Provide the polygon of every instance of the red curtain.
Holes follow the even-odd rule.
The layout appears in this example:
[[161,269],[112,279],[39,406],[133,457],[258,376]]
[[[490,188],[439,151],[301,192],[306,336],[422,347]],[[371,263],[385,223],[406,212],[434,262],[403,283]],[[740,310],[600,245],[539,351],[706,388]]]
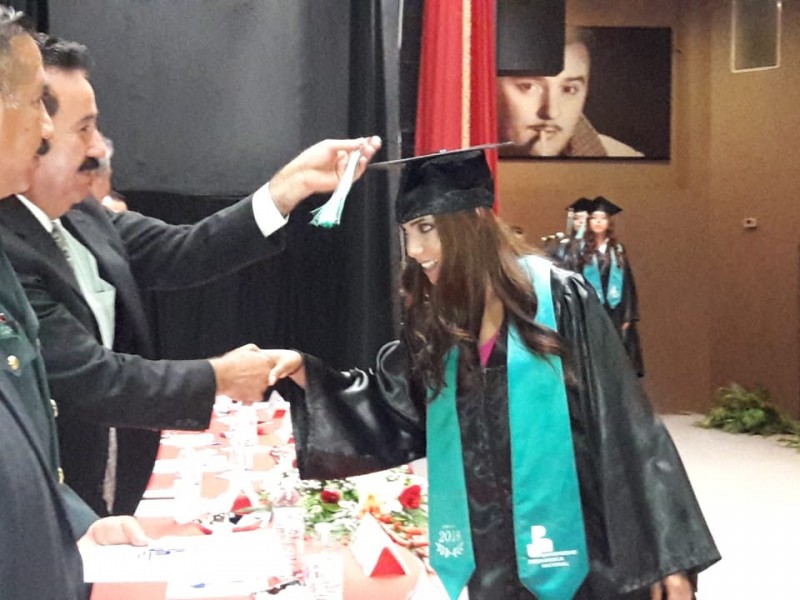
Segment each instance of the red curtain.
[[462,136],[463,88],[463,31],[465,15],[465,0],[434,0],[424,4],[419,87],[418,91],[417,122],[415,138],[415,155],[432,153],[442,149],[456,149],[464,146]]
[[[416,156],[444,149],[450,150],[477,144],[497,142],[497,122],[495,87],[495,0],[427,0],[424,7],[415,150]],[[497,181],[497,150],[491,150],[486,152],[490,167]],[[496,200],[494,210],[499,210]]]

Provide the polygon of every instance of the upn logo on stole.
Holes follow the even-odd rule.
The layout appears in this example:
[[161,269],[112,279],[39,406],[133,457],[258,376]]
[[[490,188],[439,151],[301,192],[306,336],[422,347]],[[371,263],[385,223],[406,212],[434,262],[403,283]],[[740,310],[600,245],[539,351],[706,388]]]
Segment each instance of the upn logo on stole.
[[547,531],[545,527],[541,525],[535,525],[531,527],[531,543],[527,545],[528,564],[533,565],[538,565],[543,568],[566,567],[570,566],[568,557],[577,555],[578,551],[574,549],[557,551],[553,540],[547,537]]

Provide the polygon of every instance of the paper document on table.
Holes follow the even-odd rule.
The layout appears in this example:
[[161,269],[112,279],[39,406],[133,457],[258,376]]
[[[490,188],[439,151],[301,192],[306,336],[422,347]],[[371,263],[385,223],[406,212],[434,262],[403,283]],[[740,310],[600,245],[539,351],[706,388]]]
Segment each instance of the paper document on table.
[[148,547],[137,547],[125,545],[88,547],[81,550],[84,567],[84,578],[86,582],[148,582],[179,581],[194,584],[202,584],[260,579],[273,574],[285,573],[290,567],[273,530],[263,529],[258,531],[197,536],[171,536],[156,540]]
[[191,600],[204,598],[251,597],[255,591],[265,589],[268,585],[268,580],[264,578],[250,580],[212,583],[200,582],[196,583],[182,582],[169,582],[166,593],[166,600]]
[[158,518],[171,517],[175,510],[175,503],[174,496],[169,498],[143,499],[138,505],[134,515],[139,518]]
[[[203,472],[222,472],[230,467],[227,457],[223,454],[220,454],[210,448],[208,451],[197,451],[195,455],[199,466]],[[186,461],[181,458],[165,458],[156,460],[153,469],[153,473],[158,474],[163,474],[178,473]]]

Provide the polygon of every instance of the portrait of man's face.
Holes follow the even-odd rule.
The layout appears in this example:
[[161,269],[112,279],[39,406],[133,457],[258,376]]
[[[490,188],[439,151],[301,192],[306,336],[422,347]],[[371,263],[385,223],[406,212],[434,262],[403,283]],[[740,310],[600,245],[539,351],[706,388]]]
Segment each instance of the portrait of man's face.
[[583,27],[567,25],[564,34],[563,66],[542,65],[539,60],[541,50],[534,44],[515,43],[508,67],[499,68],[495,83],[498,143],[509,143],[499,149],[499,158],[522,159],[636,159],[661,160],[670,158],[672,51],[672,34],[669,28],[629,27]]
[[513,141],[518,147],[508,154],[520,156],[558,156],[568,144],[582,115],[588,91],[590,64],[589,52],[583,43],[569,43],[565,48],[564,71],[553,77],[543,77],[505,76],[497,78],[498,96],[499,137],[501,141]]

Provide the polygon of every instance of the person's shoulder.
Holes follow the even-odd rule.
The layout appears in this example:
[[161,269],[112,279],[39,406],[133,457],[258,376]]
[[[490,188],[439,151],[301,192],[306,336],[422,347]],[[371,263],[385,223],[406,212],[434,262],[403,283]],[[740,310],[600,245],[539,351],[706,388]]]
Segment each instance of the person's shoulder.
[[550,259],[546,257],[538,255],[527,255],[521,258],[522,262],[530,267],[537,265],[542,269],[549,269],[551,286],[554,296],[561,297],[567,294],[575,296],[575,294],[582,295],[586,289],[583,276],[571,270],[558,266]]
[[585,281],[582,275],[574,271],[553,265],[551,272],[551,284],[555,295],[562,297],[566,296],[575,297],[581,297],[588,291],[586,287]]
[[602,134],[598,134],[599,139],[608,157],[644,157],[644,154],[638,151],[632,147],[612,137]]

